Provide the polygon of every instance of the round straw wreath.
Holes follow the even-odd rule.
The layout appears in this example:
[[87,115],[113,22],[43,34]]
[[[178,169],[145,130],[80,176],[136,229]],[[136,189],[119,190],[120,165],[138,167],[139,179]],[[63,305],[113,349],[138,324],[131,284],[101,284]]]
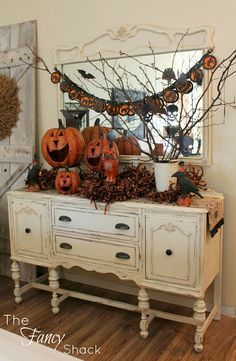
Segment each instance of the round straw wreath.
[[19,114],[21,110],[20,107],[20,102],[18,96],[18,89],[17,82],[13,79],[12,79],[3,74],[0,74],[0,141],[7,137],[11,135],[12,129],[16,124],[19,118]]

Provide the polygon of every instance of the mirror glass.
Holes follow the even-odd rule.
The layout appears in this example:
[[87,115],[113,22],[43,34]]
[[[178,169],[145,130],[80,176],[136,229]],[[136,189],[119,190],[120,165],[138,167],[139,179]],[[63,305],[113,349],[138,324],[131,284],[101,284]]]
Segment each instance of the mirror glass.
[[[143,39],[136,40],[137,34],[141,34],[143,29],[137,27],[135,35],[132,35],[133,29],[123,30],[125,35],[118,31],[115,35],[108,32],[90,42],[77,45],[72,48],[56,49],[56,64],[60,71],[65,74],[75,83],[86,92],[100,99],[118,102],[129,101],[136,102],[152,95],[160,93],[192,68],[202,57],[206,52],[210,43],[209,29],[203,29],[191,32],[185,37],[180,31],[175,33],[179,36],[172,45],[168,44],[165,50],[157,48],[151,39],[148,46],[143,46]],[[59,118],[63,112],[67,126],[74,126],[81,130],[85,127],[93,125],[98,117],[103,126],[111,126],[116,129],[118,137],[122,135],[123,129],[127,129],[128,135],[135,135],[141,145],[142,153],[138,158],[142,160],[148,151],[147,138],[147,129],[137,114],[120,116],[99,112],[81,105],[80,101],[71,99],[66,92],[60,92],[59,99]],[[192,122],[199,117],[207,102],[203,94],[207,75],[204,75],[201,82],[192,81],[193,88],[189,93],[181,96],[173,102],[164,102],[165,114],[159,113],[153,114],[152,120],[148,126],[156,143],[163,143],[163,137],[168,140],[163,146],[167,149],[169,143],[178,141],[179,120],[181,117],[182,127],[189,121],[188,115],[198,101],[198,109]],[[204,128],[201,122],[192,128],[186,143],[181,149],[180,156],[194,164],[210,164],[210,129],[204,120]],[[163,33],[156,29],[155,35],[161,35],[156,40],[159,44],[169,43],[170,35],[162,37]],[[138,156],[123,156],[123,161],[131,161]],[[153,30],[145,28],[146,36],[153,37]],[[101,53],[97,51],[96,46],[102,43]],[[129,51],[131,44],[136,44],[136,48]],[[105,48],[104,43],[110,43]]]

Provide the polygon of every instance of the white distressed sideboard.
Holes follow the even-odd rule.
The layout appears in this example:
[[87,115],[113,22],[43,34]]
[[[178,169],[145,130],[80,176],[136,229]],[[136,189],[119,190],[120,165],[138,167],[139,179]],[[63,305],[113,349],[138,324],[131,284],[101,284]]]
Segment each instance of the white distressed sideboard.
[[[76,196],[64,196],[51,192],[30,193],[23,190],[8,192],[12,269],[12,276],[15,283],[15,302],[21,302],[23,293],[32,287],[50,290],[52,294],[52,312],[56,314],[59,310],[59,303],[69,296],[135,311],[141,312],[140,333],[142,338],[148,337],[148,326],[155,316],[195,325],[196,329],[194,349],[199,352],[203,349],[203,336],[212,319],[220,319],[221,293],[221,273],[222,229],[212,239],[207,226],[207,210],[203,208],[190,208],[158,204],[139,200],[113,203],[105,213],[105,204],[97,203],[97,210],[90,201]],[[59,288],[58,266],[69,268],[77,266],[89,271],[114,274],[122,280],[133,280],[139,288],[138,303],[135,305]],[[150,308],[148,290],[158,290],[195,299],[192,318]],[[48,284],[39,283],[48,276],[42,276],[40,280],[21,286],[19,261],[49,268]],[[211,312],[206,316],[206,304],[204,300],[205,292],[214,281],[214,300]],[[215,198],[223,195],[214,193]]]

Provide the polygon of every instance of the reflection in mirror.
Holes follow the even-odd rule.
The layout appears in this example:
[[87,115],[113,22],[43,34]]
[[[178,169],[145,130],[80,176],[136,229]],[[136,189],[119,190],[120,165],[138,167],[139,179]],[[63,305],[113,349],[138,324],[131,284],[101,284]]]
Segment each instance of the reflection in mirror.
[[[205,119],[203,128],[201,121],[195,121],[201,118],[203,110],[206,106],[206,97],[203,96],[207,74],[203,74],[201,67],[196,65],[211,44],[208,38],[209,34],[206,29],[190,32],[191,37],[187,37],[187,41],[181,32],[171,33],[174,41],[166,46],[166,51],[158,49],[153,42],[153,34],[158,35],[163,34],[157,30],[155,33],[149,29],[142,29],[137,27],[135,36],[130,29],[124,31],[124,36],[118,30],[116,35],[108,33],[80,46],[76,46],[70,49],[56,49],[56,63],[61,65],[60,70],[67,76],[87,95],[91,95],[93,99],[98,99],[95,107],[88,106],[87,99],[79,99],[73,100],[75,94],[64,92],[60,108],[65,116],[67,125],[76,125],[81,131],[84,127],[92,126],[98,117],[102,125],[115,128],[118,136],[122,136],[124,128],[127,136],[134,135],[138,140],[142,150],[142,155],[148,155],[156,149],[158,155],[163,155],[167,159],[173,159],[180,156],[187,157],[193,163],[209,164],[209,130]],[[138,37],[144,30],[150,37],[149,46],[144,46]],[[101,50],[101,55],[93,47],[103,40],[110,44],[110,51],[104,46]],[[103,106],[107,100],[110,104],[104,113]],[[138,46],[129,51],[131,41]],[[155,147],[150,150],[150,138]],[[172,85],[178,81],[179,88]],[[195,70],[194,74],[188,73],[191,69]],[[162,42],[168,42],[166,36]],[[119,110],[115,107],[119,103]],[[204,42],[201,38],[204,33]],[[125,157],[130,160],[134,157]],[[174,38],[178,35],[178,41]],[[188,128],[188,132],[182,132]],[[192,109],[196,109],[193,114]],[[102,51],[104,47],[106,51]]]
[[[87,92],[95,97],[120,103],[124,102],[123,113],[126,112],[125,102],[135,103],[155,94],[160,94],[176,80],[185,75],[203,56],[203,50],[193,50],[174,53],[128,57],[122,57],[118,59],[88,61],[74,64],[63,65],[62,70],[69,78]],[[94,125],[95,120],[99,117],[101,125],[113,127],[120,136],[126,129],[128,136],[133,135],[139,140],[143,155],[149,153],[147,141],[148,129],[150,129],[156,145],[164,142],[164,154],[168,155],[168,148],[174,143],[179,142],[181,130],[186,126],[190,127],[201,115],[203,107],[200,103],[197,112],[190,121],[188,116],[196,106],[197,101],[201,98],[203,90],[201,73],[199,73],[198,84],[196,81],[189,83],[194,89],[187,89],[185,93],[175,93],[175,99],[170,99],[171,92],[169,98],[165,98],[162,111],[158,110],[156,114],[150,114],[150,119],[146,119],[146,125],[142,120],[143,115],[138,114],[122,115],[122,109],[117,114],[111,115],[81,106],[81,101],[70,99],[70,93],[64,93],[64,107],[63,114],[66,118],[67,125],[72,125],[68,115],[73,114],[78,117],[78,121],[74,123],[81,130],[85,127]],[[181,156],[202,155],[202,123],[198,122],[191,131],[178,146]],[[173,153],[168,156],[173,158]]]

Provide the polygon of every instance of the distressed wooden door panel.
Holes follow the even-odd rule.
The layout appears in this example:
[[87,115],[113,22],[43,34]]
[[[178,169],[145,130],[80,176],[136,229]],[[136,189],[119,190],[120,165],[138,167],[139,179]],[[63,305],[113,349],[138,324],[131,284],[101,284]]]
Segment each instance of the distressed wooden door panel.
[[[11,136],[0,141],[0,243],[0,273],[8,275],[10,271],[9,248],[9,238],[7,208],[6,193],[9,189],[15,189],[23,186],[26,178],[28,165],[31,163],[35,152],[35,68],[30,65],[35,64],[36,40],[36,20],[22,23],[6,26],[0,28],[0,73],[16,80],[19,88],[18,94],[21,105],[21,110],[16,127],[12,131]],[[31,278],[32,272],[28,269],[26,278]]]

